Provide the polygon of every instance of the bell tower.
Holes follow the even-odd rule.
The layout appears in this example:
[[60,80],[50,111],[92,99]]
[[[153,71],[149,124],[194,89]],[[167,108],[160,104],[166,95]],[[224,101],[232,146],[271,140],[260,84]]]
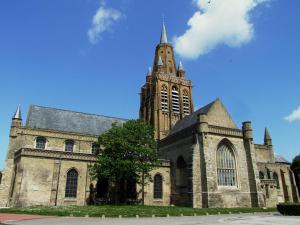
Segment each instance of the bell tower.
[[181,61],[177,68],[175,60],[173,46],[168,42],[165,24],[163,22],[160,42],[156,47],[153,66],[149,70],[146,77],[146,82],[142,87],[140,97],[141,97],[140,104],[140,117],[151,124],[154,128],[155,132],[155,138],[159,140],[163,139],[168,133],[169,131],[176,122],[194,111],[192,95],[192,85],[190,80],[185,79],[185,71]]

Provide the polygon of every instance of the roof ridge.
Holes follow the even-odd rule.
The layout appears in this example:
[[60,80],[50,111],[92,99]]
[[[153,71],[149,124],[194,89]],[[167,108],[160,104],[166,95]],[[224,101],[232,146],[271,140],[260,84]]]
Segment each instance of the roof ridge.
[[36,105],[30,105],[30,109],[34,107],[38,107],[46,109],[50,109],[62,111],[68,112],[72,112],[75,113],[88,115],[93,116],[104,117],[113,119],[126,120],[126,121],[130,119],[121,118],[119,117],[107,116],[93,113],[89,113],[77,111],[65,109],[61,109],[53,107],[44,106]]

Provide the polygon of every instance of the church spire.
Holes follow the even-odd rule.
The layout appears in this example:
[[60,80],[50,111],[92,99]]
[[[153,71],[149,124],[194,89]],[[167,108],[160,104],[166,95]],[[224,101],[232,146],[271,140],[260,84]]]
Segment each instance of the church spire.
[[180,61],[179,63],[178,70],[183,71],[184,71],[184,68],[182,62]]
[[17,109],[13,117],[13,119],[23,120],[22,119],[20,105],[18,105]]
[[270,146],[272,146],[272,139],[269,132],[267,128],[265,128],[264,140],[264,144]]
[[166,28],[165,23],[163,20],[162,29],[160,43],[161,44],[167,44],[168,42]]

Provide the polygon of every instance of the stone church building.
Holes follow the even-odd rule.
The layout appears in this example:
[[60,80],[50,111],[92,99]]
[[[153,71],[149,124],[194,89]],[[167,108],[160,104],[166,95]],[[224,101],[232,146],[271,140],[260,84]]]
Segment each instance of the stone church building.
[[[150,123],[155,129],[155,136],[159,145],[159,155],[161,159],[161,166],[151,172],[152,180],[146,183],[144,200],[147,205],[174,205],[200,208],[211,207],[273,207],[279,202],[297,201],[299,198],[294,176],[290,169],[290,163],[280,156],[274,154],[271,136],[266,128],[263,144],[254,144],[253,139],[253,132],[251,122],[244,122],[239,129],[222,103],[219,99],[195,111],[193,105],[192,82],[186,79],[186,74],[181,62],[177,68],[172,45],[168,42],[165,25],[163,25],[160,42],[156,47],[153,66],[149,71],[146,77],[146,82],[141,89],[140,117]],[[108,181],[104,180],[99,181],[92,180],[89,174],[89,166],[95,162],[99,147],[97,143],[98,136],[108,130],[114,122],[121,124],[128,120],[65,110],[32,105],[29,110],[26,121],[23,121],[19,106],[13,117],[10,130],[9,143],[0,189],[0,206],[59,205],[88,205],[92,197],[97,200],[99,204],[105,203],[108,187]],[[139,185],[127,183],[126,196],[137,200],[141,199],[140,189]]]

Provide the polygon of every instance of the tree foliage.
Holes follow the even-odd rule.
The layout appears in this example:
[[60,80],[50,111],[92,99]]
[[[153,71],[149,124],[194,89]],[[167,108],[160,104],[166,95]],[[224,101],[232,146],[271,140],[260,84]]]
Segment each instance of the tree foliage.
[[300,169],[300,155],[296,156],[293,160],[291,167],[292,170],[299,169]]
[[159,164],[157,153],[157,145],[154,136],[154,132],[151,126],[142,120],[129,120],[121,126],[113,124],[111,129],[101,135],[98,140],[101,149],[97,157],[97,161],[90,169],[90,173],[94,179],[108,179],[117,186],[121,184],[121,181],[133,181],[143,185],[144,177],[149,177],[151,170]]

